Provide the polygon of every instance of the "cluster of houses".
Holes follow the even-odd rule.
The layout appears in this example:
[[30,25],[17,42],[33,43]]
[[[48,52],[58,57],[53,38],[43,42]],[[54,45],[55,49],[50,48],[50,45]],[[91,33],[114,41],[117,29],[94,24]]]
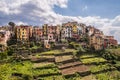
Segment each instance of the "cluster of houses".
[[[107,48],[111,46],[117,46],[118,44],[117,40],[114,39],[114,36],[105,36],[102,31],[101,32],[98,28],[97,30],[94,26],[87,26],[84,24],[76,22],[66,22],[68,23],[64,23],[61,25],[54,25],[56,26],[45,24],[44,25],[40,27],[41,26],[35,26],[23,25],[9,26],[7,27],[3,26],[5,27],[0,27],[0,44],[7,45],[6,43],[8,39],[9,40],[11,36],[15,36],[15,39],[18,41],[22,41],[26,42],[33,41],[40,42],[44,42],[44,46],[46,47],[50,47],[50,42],[55,42],[53,43],[61,42],[66,40],[70,40],[71,39],[76,41],[81,44],[81,45],[90,47],[95,49],[96,50],[100,50],[104,48]],[[85,39],[82,38],[86,38],[88,39],[87,41],[89,42],[81,41]]]

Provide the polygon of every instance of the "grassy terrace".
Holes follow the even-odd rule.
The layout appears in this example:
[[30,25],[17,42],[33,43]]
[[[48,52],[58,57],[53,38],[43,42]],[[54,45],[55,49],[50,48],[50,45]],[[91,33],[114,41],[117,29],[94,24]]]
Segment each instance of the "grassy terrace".
[[[120,80],[120,61],[115,61],[116,64],[112,64],[110,63],[105,59],[96,54],[92,54],[88,53],[89,54],[83,54],[79,56],[80,61],[81,65],[82,63],[89,67],[91,72],[91,74],[87,76],[83,77],[76,73],[74,75],[70,76],[67,78],[61,74],[59,68],[58,70],[58,65],[53,62],[43,62],[33,63],[30,61],[22,61],[16,62],[16,61],[8,63],[1,63],[0,66],[0,80],[35,80],[33,79],[38,80]],[[55,56],[53,55],[56,54],[61,54],[67,52],[74,52],[78,51],[74,49],[67,49],[63,52],[62,50],[53,50],[46,52],[44,52],[36,54],[33,56],[31,57],[38,58],[44,57],[48,58],[52,58],[55,57],[58,62],[68,59],[70,59],[74,56],[73,55]],[[50,54],[49,56],[43,55],[40,54]],[[74,67],[73,71],[75,69]],[[72,62],[71,64],[73,64]],[[68,71],[70,71],[69,69]]]
[[72,49],[65,49],[65,51],[59,50],[53,50],[45,52],[39,53],[42,54],[49,54],[53,55],[56,54],[60,54],[69,52],[73,52],[73,53],[77,51],[78,50]]
[[33,75],[36,76],[50,74],[57,74],[58,73],[59,75],[59,70],[57,68],[55,64],[49,64],[41,67],[35,68],[33,70]]
[[33,66],[33,68],[37,68],[50,65],[53,65],[52,61],[51,63],[49,62],[43,62],[41,63],[35,63],[31,66]]
[[[117,70],[116,66],[120,66],[120,61],[116,61],[116,64],[115,65],[108,63],[107,60],[103,59],[105,58],[99,57],[95,54],[84,54],[80,56],[80,59],[82,62],[83,63],[86,65],[86,64],[90,64],[88,65],[90,68],[90,70],[93,75],[91,76],[93,76],[98,80],[120,80],[119,73],[120,75],[120,71]],[[106,62],[107,63],[100,63],[102,62]],[[93,63],[98,63],[96,64],[91,64]]]
[[80,56],[80,60],[81,60],[83,64],[94,64],[94,63],[98,64],[102,62],[106,62],[108,60],[103,59],[105,58],[99,57],[95,54],[85,54]]
[[94,57],[94,58],[82,59],[80,60],[85,64],[90,64],[94,63],[99,64],[101,62],[103,62],[108,61],[100,57]]
[[98,73],[96,72],[100,73],[98,72],[104,72],[104,71],[116,69],[115,67],[110,64],[103,64],[105,65],[99,64],[101,65],[95,66],[96,65],[91,66],[91,72],[94,73]]
[[54,76],[50,76],[42,78],[38,78],[38,80],[65,80],[65,78],[61,75],[58,75]]
[[23,61],[25,62],[16,62],[4,64],[0,65],[0,80],[33,80],[33,76],[35,76],[38,80],[38,78],[44,80],[54,80],[54,78],[59,78],[57,79],[61,78],[61,80],[62,80],[63,77],[61,76],[58,69],[56,65],[52,63],[48,64],[45,65],[45,63],[40,65],[40,67],[33,67],[33,63],[32,63],[28,61]]
[[[0,65],[0,80],[16,80],[13,78],[16,78],[18,80],[17,76],[12,76],[12,74],[16,74],[16,73],[20,75],[21,76],[27,76],[25,75],[32,76],[32,63],[28,61],[24,61],[26,62],[14,62]],[[22,74],[23,75],[21,75],[21,74]],[[22,78],[21,77],[21,79],[22,79]]]
[[69,55],[65,56],[60,56],[55,58],[55,61],[58,62],[67,61],[65,60],[73,59],[73,56],[72,55]]
[[120,57],[120,48],[116,48],[118,49],[107,49],[107,51],[109,51],[114,54]]

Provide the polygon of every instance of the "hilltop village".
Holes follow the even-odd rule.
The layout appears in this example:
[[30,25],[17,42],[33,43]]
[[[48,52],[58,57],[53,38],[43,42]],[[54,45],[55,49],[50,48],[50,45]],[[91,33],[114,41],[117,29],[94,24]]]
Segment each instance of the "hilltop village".
[[64,23],[61,25],[54,25],[56,26],[45,24],[42,26],[38,26],[20,25],[15,25],[15,23],[11,22],[10,21],[8,26],[4,26],[0,27],[0,43],[2,47],[1,50],[2,52],[3,47],[13,43],[13,44],[16,43],[21,42],[25,44],[25,43],[36,42],[41,42],[43,47],[45,48],[49,48],[53,47],[53,43],[54,45],[59,43],[60,44],[65,43],[67,46],[67,43],[73,42],[77,42],[79,44],[84,48],[86,48],[96,50],[101,50],[107,48],[113,47],[117,47],[118,43],[117,40],[114,39],[114,36],[107,36],[103,34],[103,31],[101,31],[93,26],[86,26],[85,24],[76,22],[70,22]]
[[117,40],[114,39],[114,36],[107,36],[103,34],[103,32],[93,26],[86,26],[85,24],[74,22],[69,22],[54,26],[52,25],[45,24],[42,26],[17,25],[16,24],[12,22],[8,22],[8,26],[4,26],[0,27],[0,80],[119,80],[120,78],[120,47],[118,44]]

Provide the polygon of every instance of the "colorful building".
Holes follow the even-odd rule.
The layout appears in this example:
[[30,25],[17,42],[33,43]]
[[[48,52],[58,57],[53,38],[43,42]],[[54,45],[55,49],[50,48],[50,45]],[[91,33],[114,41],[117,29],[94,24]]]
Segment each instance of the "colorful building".
[[7,46],[7,42],[10,38],[10,31],[0,30],[0,44],[6,46]]
[[118,46],[118,44],[117,40],[114,39],[114,36],[105,36],[104,39],[104,48],[109,48],[114,46]]
[[32,37],[34,41],[39,41],[43,40],[43,29],[37,26],[34,26],[32,30]]
[[22,25],[20,26],[16,26],[16,34],[17,40],[19,40],[22,41],[20,40],[25,41],[30,41],[30,40],[32,37],[32,27],[30,26]]
[[[98,29],[94,28],[91,27],[90,29],[91,29],[91,33],[87,35],[89,35],[89,45],[91,48],[94,48],[95,50],[102,50],[104,47],[103,46],[104,45],[104,35],[103,35],[103,32]],[[92,31],[95,31],[92,33]],[[92,33],[92,34],[91,34]]]

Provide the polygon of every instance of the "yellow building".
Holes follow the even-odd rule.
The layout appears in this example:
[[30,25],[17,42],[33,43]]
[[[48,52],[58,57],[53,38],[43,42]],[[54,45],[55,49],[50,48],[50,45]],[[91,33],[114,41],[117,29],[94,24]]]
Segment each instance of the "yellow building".
[[75,23],[72,28],[73,33],[77,33],[77,25]]
[[101,36],[97,35],[92,35],[91,37],[90,35],[89,42],[90,47],[94,48],[95,50],[99,50],[103,49],[104,40]]
[[43,27],[43,35],[46,36],[47,36],[48,32],[47,29],[48,31],[48,24],[44,24]]
[[32,36],[32,27],[30,26],[25,26],[21,25],[23,26],[17,26],[16,29],[16,34],[17,40],[29,41]]

